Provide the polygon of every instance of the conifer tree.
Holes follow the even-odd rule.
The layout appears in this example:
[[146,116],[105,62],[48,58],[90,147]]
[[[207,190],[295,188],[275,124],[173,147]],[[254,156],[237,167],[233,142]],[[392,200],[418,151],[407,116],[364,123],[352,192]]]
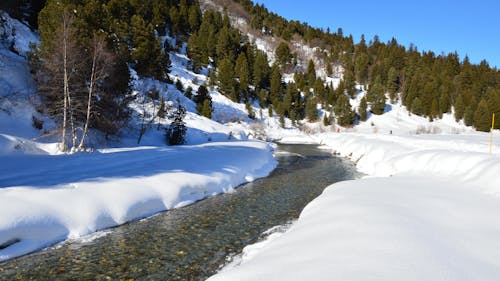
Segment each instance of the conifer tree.
[[218,75],[217,77],[219,81],[219,89],[221,93],[228,97],[235,102],[239,102],[239,95],[236,93],[234,76],[234,70],[232,62],[229,58],[225,58],[220,62],[219,67]]
[[455,114],[455,118],[457,122],[463,118],[465,110],[465,106],[462,95],[459,94],[454,104]]
[[367,119],[367,100],[365,95],[361,100],[360,103],[359,110],[358,108],[359,114],[360,121],[366,121]]
[[257,88],[263,89],[268,87],[270,82],[269,79],[270,69],[268,61],[267,56],[263,51],[259,50],[258,49],[255,53],[255,58],[254,63],[253,74],[254,86]]
[[314,62],[311,60],[309,60],[307,68],[306,76],[306,80],[308,85],[312,85],[316,80],[316,72]]
[[166,140],[169,145],[180,145],[185,143],[185,136],[187,131],[187,127],[185,125],[184,118],[186,114],[186,110],[183,106],[179,104],[177,110],[173,114],[173,119],[174,119],[170,125],[166,130]]
[[306,113],[308,121],[313,122],[317,121],[319,118],[318,112],[316,99],[313,96],[309,95],[309,96],[306,100]]
[[355,115],[354,110],[353,112],[349,102],[349,98],[344,94],[338,96],[334,109],[334,112],[339,125],[344,126],[349,126],[353,124],[354,123]]
[[270,93],[270,98],[271,102],[275,105],[279,104],[281,100],[282,90],[282,79],[280,71],[278,66],[275,64],[273,67],[271,80]]
[[418,115],[423,115],[424,113],[424,109],[421,102],[420,98],[417,97],[412,101],[411,106],[411,112],[412,112]]
[[204,85],[202,85],[198,87],[197,95],[193,97],[193,100],[196,104],[196,108],[199,114],[206,117],[210,119],[212,115],[212,101],[207,89]]
[[477,130],[481,131],[486,132],[490,131],[492,114],[489,110],[488,108],[488,104],[485,99],[481,99],[474,114],[473,115],[473,120],[474,126]]
[[470,106],[467,106],[465,111],[464,114],[464,123],[466,126],[470,126],[474,125],[475,118],[473,117],[476,117],[474,112],[472,108],[472,106],[468,105]]
[[393,67],[392,66],[389,70],[388,74],[387,85],[387,91],[389,92],[389,96],[391,100],[391,102],[394,102],[396,98],[396,94],[398,90],[399,86],[399,79],[397,70]]
[[380,77],[377,77],[372,85],[369,87],[367,95],[367,100],[370,102],[371,106],[371,112],[377,115],[383,114],[384,113],[386,97],[385,98],[384,90],[383,86],[382,86]]
[[284,42],[280,42],[280,43],[276,49],[275,52],[277,63],[282,67],[286,66],[287,64],[291,63],[292,57],[288,44]]
[[211,119],[212,115],[212,104],[211,99],[205,99],[203,102],[202,108],[201,111],[201,115],[209,119]]
[[248,62],[245,54],[241,52],[236,61],[235,70],[236,74],[239,79],[240,87],[245,97],[249,96],[248,95],[248,89],[250,81],[250,76]]

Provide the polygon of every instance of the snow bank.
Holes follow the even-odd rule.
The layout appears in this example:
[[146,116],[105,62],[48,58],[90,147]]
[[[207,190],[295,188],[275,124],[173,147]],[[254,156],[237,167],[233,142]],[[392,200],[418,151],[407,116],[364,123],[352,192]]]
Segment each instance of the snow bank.
[[[369,175],[385,177],[400,174],[427,175],[431,174],[453,178],[458,178],[463,181],[476,186],[484,192],[500,195],[500,177],[498,173],[500,169],[500,152],[497,148],[493,154],[489,154],[489,134],[481,133],[462,135],[410,135],[402,136],[369,134],[351,134],[328,134],[318,137],[322,143],[326,144],[342,155],[350,157],[357,162],[357,166],[360,171]],[[500,148],[500,136],[495,136],[494,141],[495,147]]]
[[104,150],[96,154],[58,155],[9,155],[2,157],[0,168],[0,261],[27,253],[68,238],[76,238],[101,229],[106,228],[151,215],[157,212],[187,205],[208,196],[229,191],[241,184],[269,174],[276,166],[271,147],[261,142],[225,142],[193,146],[169,147],[141,147],[137,148]]
[[497,280],[500,275],[500,225],[497,218],[500,208],[497,198],[473,191],[459,181],[435,177],[394,177],[390,178],[372,178],[338,183],[328,188],[304,209],[298,221],[286,232],[257,250],[250,248],[251,255],[244,256],[240,266],[227,269],[212,277],[209,281],[222,280]]
[[[500,210],[500,137],[497,131],[494,136],[495,153],[489,154],[489,134],[475,132],[457,135],[435,134],[430,135],[354,133],[330,133],[315,136],[318,142],[329,146],[332,152],[351,157],[357,164],[359,170],[371,176],[358,180],[338,183],[326,188],[322,195],[308,204],[292,227],[284,233],[272,236],[270,240],[245,248],[241,257],[209,280],[498,280],[500,273],[500,224],[498,218]],[[391,125],[390,115],[378,120]]]

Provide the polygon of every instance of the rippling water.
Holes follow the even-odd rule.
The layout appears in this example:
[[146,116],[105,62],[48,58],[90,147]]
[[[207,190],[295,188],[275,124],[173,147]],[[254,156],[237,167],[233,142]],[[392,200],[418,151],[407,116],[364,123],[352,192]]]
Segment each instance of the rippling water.
[[298,217],[305,205],[320,194],[325,187],[335,182],[355,178],[355,168],[351,162],[333,156],[329,153],[312,145],[280,145],[277,150],[278,166],[269,177],[243,185],[234,192],[211,197],[186,207],[164,212],[150,218],[130,223],[92,235],[83,239],[65,242],[36,253],[0,263],[0,280],[7,280],[202,280],[213,274],[225,263],[228,256],[240,253],[244,246],[256,242],[261,234],[272,226],[284,224]]

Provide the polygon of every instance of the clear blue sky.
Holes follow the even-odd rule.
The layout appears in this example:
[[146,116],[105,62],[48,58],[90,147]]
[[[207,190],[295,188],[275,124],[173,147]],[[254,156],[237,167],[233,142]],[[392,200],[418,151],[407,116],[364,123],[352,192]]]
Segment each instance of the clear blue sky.
[[386,42],[394,36],[400,44],[407,46],[411,43],[415,44],[419,50],[431,50],[437,54],[457,51],[462,60],[467,53],[472,63],[478,63],[485,58],[491,66],[500,68],[500,0],[472,0],[468,1],[460,0],[419,0],[413,1],[395,0],[272,0],[254,0],[255,3],[263,3],[270,10],[288,19],[299,20],[315,27],[329,28],[334,32],[338,27],[342,28],[345,35],[352,34],[355,42],[359,42],[362,33],[368,42],[377,34],[382,42]]

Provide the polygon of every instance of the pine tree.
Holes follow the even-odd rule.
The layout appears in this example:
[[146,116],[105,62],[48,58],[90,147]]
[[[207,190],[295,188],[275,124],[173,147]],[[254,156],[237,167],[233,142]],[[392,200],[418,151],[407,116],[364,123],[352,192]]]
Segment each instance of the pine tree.
[[264,89],[260,89],[259,92],[259,105],[262,107],[266,107],[268,104],[268,92]]
[[485,99],[481,99],[481,100],[478,105],[473,117],[473,123],[475,128],[480,131],[486,132],[490,131],[492,114],[489,110],[488,108],[488,104]]
[[440,117],[440,112],[438,103],[437,98],[434,98],[431,105],[430,112],[429,116],[431,120],[432,120],[437,117]]
[[292,58],[288,44],[284,42],[280,42],[280,43],[276,49],[275,52],[277,63],[282,67],[286,66],[287,65],[291,62]]
[[465,110],[465,106],[462,95],[458,95],[454,104],[455,114],[455,118],[457,122],[463,118]]
[[131,20],[132,42],[131,41],[132,46],[131,57],[135,64],[135,68],[139,75],[153,77],[160,80],[164,78],[164,74],[162,70],[162,52],[160,47],[160,43],[156,37],[152,24],[148,24],[140,15],[134,15]]
[[316,80],[316,72],[314,62],[311,60],[309,60],[307,68],[306,76],[306,80],[308,85],[312,85]]
[[306,112],[307,118],[309,122],[314,122],[318,120],[319,118],[318,112],[316,99],[312,96],[309,96],[306,101]]
[[252,107],[249,101],[248,100],[245,104],[246,109],[248,113],[248,117],[251,119],[255,119],[256,117]]
[[205,99],[203,102],[202,108],[201,111],[201,115],[209,119],[211,119],[212,115],[212,104],[211,99]]
[[234,73],[233,64],[229,58],[225,58],[220,62],[219,67],[218,77],[219,83],[219,89],[221,93],[228,97],[235,102],[239,102],[239,96],[236,92],[235,86]]
[[240,84],[240,88],[244,94],[246,98],[248,94],[248,89],[250,81],[249,65],[245,54],[241,52],[236,61],[235,70],[236,74],[239,79]]
[[271,103],[275,105],[279,104],[281,100],[282,90],[282,79],[280,71],[278,66],[277,65],[273,65],[270,90],[270,97]]
[[353,112],[349,101],[349,99],[344,93],[337,98],[336,104],[334,108],[334,112],[339,125],[344,126],[349,126],[353,124],[354,123],[355,115],[354,110]]
[[270,69],[268,61],[267,56],[263,51],[257,50],[255,53],[255,55],[253,73],[254,86],[257,88],[263,89],[268,87],[270,82],[269,79]]
[[387,90],[389,93],[389,97],[390,95],[391,102],[394,102],[396,98],[396,94],[399,88],[399,79],[397,70],[393,67],[392,66],[389,70],[388,74],[387,85]]
[[185,136],[187,131],[187,127],[185,125],[184,118],[186,114],[186,110],[183,106],[179,104],[177,110],[173,114],[173,119],[174,119],[170,125],[166,130],[166,140],[169,145],[180,145],[185,143]]
[[367,119],[367,100],[365,95],[361,100],[360,103],[359,110],[358,108],[359,114],[360,121],[366,121]]
[[424,113],[424,108],[423,108],[421,100],[417,97],[412,101],[411,106],[411,112],[418,115],[423,115]]
[[464,123],[466,126],[470,126],[474,125],[475,118],[475,114],[471,106],[467,106],[465,111],[464,114]]
[[202,85],[198,87],[197,95],[193,97],[193,100],[196,104],[196,108],[199,113],[200,114],[210,119],[212,115],[212,101],[207,89],[204,85]]
[[382,87],[380,76],[378,76],[375,80],[373,84],[369,87],[367,95],[367,100],[370,102],[371,106],[371,112],[377,115],[383,114],[385,109],[385,105],[386,99],[383,86]]

